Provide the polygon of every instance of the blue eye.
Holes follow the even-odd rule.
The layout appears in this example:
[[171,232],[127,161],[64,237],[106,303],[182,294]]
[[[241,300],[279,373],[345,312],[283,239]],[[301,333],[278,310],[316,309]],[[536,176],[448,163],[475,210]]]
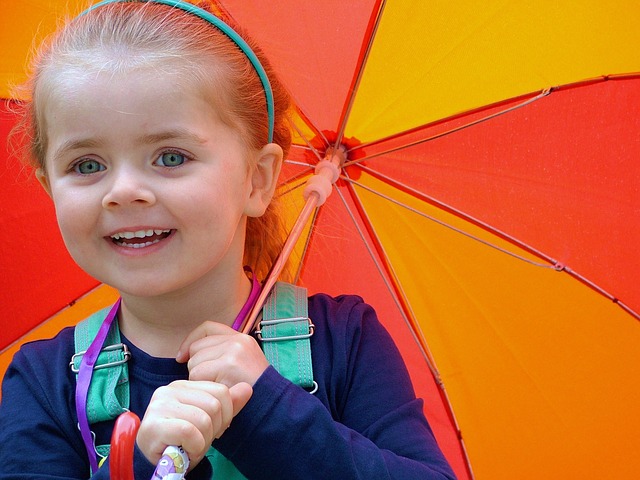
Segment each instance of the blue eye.
[[105,170],[105,166],[95,160],[87,159],[88,160],[83,160],[75,164],[73,168],[75,172],[84,175],[88,175],[96,173]]
[[160,156],[156,162],[159,165],[167,167],[176,167],[184,164],[186,160],[186,156],[180,153],[174,152],[163,152]]

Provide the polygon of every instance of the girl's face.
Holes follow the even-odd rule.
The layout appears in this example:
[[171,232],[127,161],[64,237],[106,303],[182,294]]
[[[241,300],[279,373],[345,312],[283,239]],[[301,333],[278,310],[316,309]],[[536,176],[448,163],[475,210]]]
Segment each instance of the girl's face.
[[150,71],[134,74],[101,73],[90,78],[73,78],[47,99],[43,109],[47,141],[46,174],[39,177],[53,198],[62,236],[74,260],[93,277],[131,295],[146,296],[167,294],[204,282],[223,284],[228,273],[242,266],[246,214],[256,210],[248,159],[255,154],[244,147],[238,134],[220,121],[214,109],[194,88],[175,76]]

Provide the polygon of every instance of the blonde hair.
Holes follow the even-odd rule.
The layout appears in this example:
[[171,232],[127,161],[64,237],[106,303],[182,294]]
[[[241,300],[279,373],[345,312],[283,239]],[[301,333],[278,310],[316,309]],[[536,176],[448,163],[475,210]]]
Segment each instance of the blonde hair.
[[[25,86],[26,93],[17,133],[23,138],[28,163],[44,171],[47,146],[42,104],[51,94],[65,95],[57,88],[63,75],[89,75],[101,71],[117,72],[153,67],[163,74],[177,74],[201,86],[208,100],[214,103],[223,121],[238,131],[248,148],[260,149],[268,142],[268,117],[263,86],[252,65],[236,44],[214,26],[190,13],[168,6],[151,2],[128,1],[101,6],[71,21],[45,43],[33,61],[31,78]],[[264,279],[281,249],[284,241],[284,230],[276,198],[262,217],[248,218],[244,257],[245,264],[251,267],[258,278]],[[223,18],[247,42],[262,64],[271,84],[274,100],[274,123],[273,142],[281,145],[286,159],[291,143],[288,116],[290,97],[261,50],[252,39],[228,18]],[[193,2],[211,13],[218,13],[210,1]]]

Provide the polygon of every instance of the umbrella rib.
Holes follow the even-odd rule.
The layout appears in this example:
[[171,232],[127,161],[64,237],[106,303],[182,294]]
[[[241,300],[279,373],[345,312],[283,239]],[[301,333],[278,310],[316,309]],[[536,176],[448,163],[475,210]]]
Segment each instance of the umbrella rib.
[[[382,193],[372,188],[358,182],[347,177],[340,177],[350,183],[358,186],[413,213],[462,235],[496,250],[537,267],[553,269],[557,269],[555,261],[546,258],[543,254],[539,254],[540,257],[550,262],[550,265],[539,263],[490,242],[482,239],[452,225],[427,214]],[[487,225],[488,231],[508,239],[512,238]],[[515,244],[535,253],[535,250],[519,241],[512,239]],[[465,215],[464,218],[477,223],[477,221]]]
[[366,42],[361,51],[353,80],[349,90],[349,96],[339,122],[339,127],[336,140],[334,145],[334,149],[338,149],[343,139],[346,127],[355,99],[358,88],[363,76],[364,72],[382,16],[386,4],[386,0],[378,0],[372,11],[368,27],[365,33]]
[[359,168],[382,180],[404,192],[412,196],[435,206],[455,215],[495,235],[500,237],[538,257],[555,266],[559,263],[554,259],[543,253],[533,247],[502,231],[460,210],[434,198],[428,195],[377,171],[363,165],[359,165]]
[[[530,98],[518,104],[465,124],[431,136],[369,155],[358,158],[345,163],[344,167],[360,163],[365,161],[419,145],[457,132],[508,113],[526,106],[549,95],[553,90],[548,88],[543,90],[535,96]],[[352,150],[356,149],[361,150],[367,147],[383,143],[387,141],[407,135],[428,127],[432,126],[432,124],[428,124],[409,130],[405,131],[389,137],[355,146]]]
[[347,151],[347,155],[356,150],[361,150],[365,148],[377,145],[433,127],[459,118],[486,110],[495,108],[503,104],[510,104],[524,97],[525,100],[517,104],[468,123],[429,137],[366,156],[345,163],[345,167],[414,146],[446,136],[524,107],[549,95],[563,90],[585,86],[595,83],[609,81],[630,79],[639,77],[638,73],[628,73],[630,74],[607,75],[577,82],[545,88],[537,92],[532,92],[454,115],[382,138],[356,145]]
[[627,305],[615,296],[610,293],[567,266],[562,264],[558,264],[555,270],[563,271],[604,296],[636,319],[640,321],[640,314]]
[[303,179],[298,179],[300,180],[296,183],[294,185],[291,181],[286,183],[286,184],[288,188],[284,190],[278,192],[278,197],[281,197],[290,193],[306,185],[307,180]]
[[[303,169],[294,175],[281,182],[280,181],[280,185],[284,185],[293,183],[298,181],[305,182],[308,180],[305,178],[314,173],[315,165],[310,164],[306,162],[290,160],[286,159],[283,163],[300,167]],[[293,189],[298,188],[298,186],[288,189],[287,192]]]
[[301,167],[305,167],[309,170],[313,170],[314,167],[315,166],[306,162],[287,159],[283,161],[285,162],[284,163],[291,165],[299,166]]
[[[309,140],[295,123],[289,118],[289,123],[300,137],[314,154],[318,160],[318,162],[322,161],[323,156],[312,144]],[[321,132],[319,132],[322,137],[325,144],[329,144],[327,140]]]
[[[299,117],[315,132],[317,136],[321,137],[325,145],[328,145],[329,143],[322,131],[316,126],[302,110],[300,107],[296,107]],[[290,125],[305,142],[318,159],[318,161],[322,161],[323,157],[305,136],[297,125],[289,115],[288,120]],[[219,11],[223,18],[230,19],[235,21],[229,11],[217,1],[215,1],[215,6]]]
[[[440,392],[448,415],[453,427],[457,433],[467,471],[471,480],[475,479],[471,466],[468,454],[459,424],[456,417],[442,378],[428,347],[426,339],[422,335],[418,335],[418,329],[412,323],[411,318],[416,318],[395,272],[388,260],[382,265],[374,253],[372,248],[340,190],[336,189],[343,204],[371,258],[404,321],[418,346]],[[362,218],[373,231],[370,220],[362,208],[360,200],[351,183],[348,184],[353,200],[360,206]],[[376,241],[382,259],[388,258],[384,248]],[[392,286],[385,271],[395,280]],[[404,303],[399,298],[405,298]]]
[[[390,283],[383,267],[374,253],[372,248],[367,240],[365,235],[348,205],[342,192],[337,190],[339,196],[366,249],[382,279],[387,289],[391,295],[395,304],[402,316],[405,322],[409,327],[413,337],[420,346],[422,344],[412,326],[408,316],[398,298],[398,296],[393,287]],[[429,368],[438,384],[441,384],[441,378],[432,358],[423,348],[423,356]],[[389,272],[390,276],[397,277],[390,267]]]
[[[295,108],[300,118],[313,130],[313,133],[318,137],[323,139],[325,145],[328,145],[329,143],[324,133],[318,127],[304,112],[297,104]],[[293,125],[293,119],[289,116],[289,120]]]
[[[534,261],[491,243],[426,214],[401,202],[358,182],[350,178],[342,176],[343,180],[356,185],[382,198],[453,231],[517,259],[537,267],[545,268],[567,273],[574,278],[602,295],[620,307],[633,317],[640,320],[640,313],[634,310],[618,298],[569,267],[547,256],[530,246],[495,228],[431,198],[423,194],[401,184],[396,185],[415,193],[418,198],[425,199],[473,223],[531,253],[548,262],[550,264],[544,264]],[[365,167],[359,166],[363,169],[373,174],[377,173]],[[390,183],[395,183],[389,178]],[[380,175],[386,179],[387,177]]]
[[307,235],[301,255],[300,260],[295,276],[294,283],[299,284],[300,277],[303,269],[304,261],[307,255],[311,241],[311,238],[314,232],[320,210],[320,208],[316,208],[311,218],[311,224],[310,228],[309,235]]

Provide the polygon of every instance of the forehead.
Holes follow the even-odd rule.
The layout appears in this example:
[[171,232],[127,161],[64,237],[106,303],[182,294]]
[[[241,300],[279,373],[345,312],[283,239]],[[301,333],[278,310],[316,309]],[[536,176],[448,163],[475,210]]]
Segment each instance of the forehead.
[[64,145],[91,142],[109,145],[133,146],[139,144],[143,138],[148,144],[153,139],[158,142],[166,132],[183,132],[186,136],[212,142],[236,143],[241,145],[240,135],[222,121],[218,108],[191,82],[185,82],[180,75],[158,75],[155,70],[113,74],[105,72],[91,75],[68,75],[52,89],[43,104],[41,115],[45,134],[48,140],[47,157],[62,149]]
[[140,114],[152,107],[151,98],[163,104],[168,108],[175,107],[174,101],[201,96],[195,87],[189,82],[184,81],[180,75],[161,75],[150,69],[125,72],[89,71],[78,68],[69,68],[58,71],[55,75],[50,75],[48,81],[42,82],[37,92],[37,102],[46,118],[51,119],[73,110],[80,115],[86,110],[92,110],[96,113],[110,111],[118,111],[124,114]]
[[74,113],[119,112],[124,115],[136,115],[141,118],[149,112],[154,112],[165,120],[186,114],[195,117],[214,115],[216,119],[230,127],[240,130],[231,117],[228,106],[225,101],[224,84],[214,70],[202,75],[178,61],[125,68],[106,68],[105,62],[95,60],[90,64],[83,62],[70,65],[61,65],[47,70],[38,83],[34,98],[38,122],[47,130],[54,118],[61,116],[63,111],[78,110]]
[[97,89],[106,84],[125,85],[130,88],[139,88],[146,89],[159,82],[169,82],[177,88],[193,91],[202,90],[202,94],[209,87],[205,79],[215,77],[218,84],[224,83],[215,70],[198,65],[190,60],[164,55],[151,56],[145,53],[127,47],[113,47],[96,48],[74,52],[64,55],[53,55],[40,71],[34,89],[43,96],[67,98],[73,96],[78,86],[87,83],[93,83]]

